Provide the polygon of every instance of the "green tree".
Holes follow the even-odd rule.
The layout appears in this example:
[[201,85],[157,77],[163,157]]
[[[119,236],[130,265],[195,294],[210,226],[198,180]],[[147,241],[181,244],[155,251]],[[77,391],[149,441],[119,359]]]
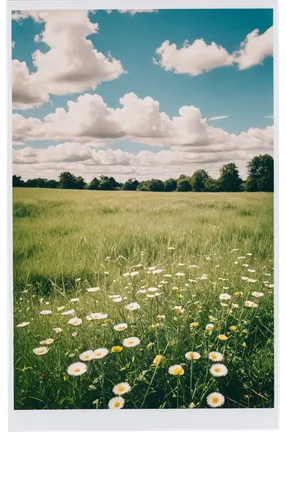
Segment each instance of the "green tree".
[[118,185],[118,184],[114,178],[101,175],[100,180],[100,189],[103,190],[115,190]]
[[225,192],[235,192],[240,191],[242,182],[242,180],[239,175],[238,167],[233,163],[228,163],[230,164],[223,165],[220,170],[220,176],[218,180],[219,190]]
[[24,180],[19,176],[13,175],[12,180],[12,186],[15,187],[23,187],[25,184]]
[[215,192],[219,191],[219,184],[217,179],[213,179],[212,177],[208,177],[208,178],[205,183],[204,187],[204,191],[207,192]]
[[248,178],[246,182],[246,190],[253,191],[258,191],[273,192],[274,188],[274,158],[270,155],[266,154],[264,155],[255,156],[249,163],[248,166]]
[[171,192],[176,190],[177,188],[177,181],[175,179],[171,178],[169,179],[167,179],[164,184],[164,190],[167,192]]
[[84,189],[86,185],[86,183],[82,176],[78,176],[77,178],[76,176],[75,183],[75,189]]
[[187,192],[192,191],[192,186],[190,177],[189,177],[182,175],[181,175],[177,182],[177,191],[182,192]]
[[50,179],[52,180],[47,180],[45,184],[45,187],[48,188],[57,188],[59,184],[56,180]]
[[92,190],[99,190],[101,184],[99,179],[95,177],[91,181],[88,185],[87,189]]
[[133,178],[129,178],[123,185],[123,190],[129,190],[134,191],[138,188],[139,184],[138,180],[137,180]]
[[59,177],[59,187],[63,189],[75,189],[76,187],[76,177],[72,174],[69,172],[62,172]]
[[209,177],[208,173],[203,169],[201,169],[194,172],[191,178],[191,182],[193,191],[200,192],[205,190],[205,185]]

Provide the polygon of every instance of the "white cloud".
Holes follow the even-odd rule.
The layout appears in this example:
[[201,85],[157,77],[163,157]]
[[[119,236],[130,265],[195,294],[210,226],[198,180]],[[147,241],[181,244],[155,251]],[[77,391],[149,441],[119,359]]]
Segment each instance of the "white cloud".
[[171,44],[169,40],[164,41],[160,47],[156,49],[156,53],[159,57],[159,61],[155,60],[153,61],[158,64],[164,69],[168,71],[174,71],[175,73],[186,74],[193,76],[199,75],[205,72],[211,71],[212,69],[224,66],[229,66],[233,64],[233,56],[227,52],[227,50],[214,42],[212,42],[208,45],[203,39],[196,39],[191,45],[187,40],[184,44],[182,48],[177,48],[176,44]]
[[[13,14],[15,20],[20,20],[30,16],[37,22],[44,22],[44,31],[36,38],[50,47],[47,52],[35,51],[32,56],[36,71],[30,75],[34,85],[44,89],[47,94],[63,95],[82,92],[90,88],[94,90],[99,83],[116,79],[124,72],[121,62],[112,57],[111,54],[105,55],[95,49],[91,40],[86,37],[98,33],[98,24],[91,22],[86,11],[82,10],[72,11],[31,11]],[[18,90],[16,106],[22,108],[21,94]],[[27,101],[24,91],[23,104],[27,108]]]
[[138,13],[149,13],[158,12],[158,10],[156,9],[129,9],[127,10],[119,10],[120,13],[128,13],[133,16],[134,15]]
[[208,118],[208,121],[215,121],[229,118],[229,115],[223,115],[221,116],[216,116]]
[[46,91],[44,87],[37,82],[35,82],[35,78],[32,73],[31,75],[25,62],[21,62],[17,60],[12,60],[12,86],[13,108],[16,109],[27,109],[35,107],[39,107],[49,100],[49,95]]
[[26,118],[16,113],[13,116],[13,139],[17,141],[54,140],[71,140],[81,143],[89,143],[100,148],[111,141],[127,139],[144,144],[149,145],[170,147],[175,150],[199,152],[217,152],[241,150],[257,150],[265,148],[271,149],[273,145],[273,127],[267,127],[263,129],[252,128],[240,134],[231,134],[218,127],[211,126],[206,118],[203,118],[199,109],[193,106],[184,106],[179,109],[177,116],[169,116],[160,110],[160,103],[148,96],[141,100],[135,93],[127,93],[120,100],[121,107],[115,108],[108,107],[100,95],[94,94],[84,94],[75,101],[68,101],[67,110],[63,108],[57,108],[54,113],[47,114],[43,120],[32,117]]
[[245,40],[241,43],[240,48],[234,55],[235,57],[235,61],[238,65],[240,70],[244,70],[257,65],[262,64],[265,58],[273,55],[273,27],[271,27],[264,32],[265,33],[260,34],[258,29],[254,30],[246,36]]

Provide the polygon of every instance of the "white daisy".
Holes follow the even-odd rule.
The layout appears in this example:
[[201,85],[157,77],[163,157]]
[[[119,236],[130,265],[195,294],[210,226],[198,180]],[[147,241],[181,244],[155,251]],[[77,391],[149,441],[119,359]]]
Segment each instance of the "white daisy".
[[217,392],[213,392],[207,396],[207,403],[210,407],[214,408],[219,407],[223,405],[225,401],[225,399],[223,395]]
[[125,323],[121,323],[116,325],[115,324],[114,329],[117,331],[123,331],[127,329],[128,327],[129,326]]
[[219,299],[222,300],[230,300],[231,298],[231,296],[230,295],[226,293],[223,293],[219,295]]
[[75,326],[78,326],[82,324],[82,320],[80,318],[76,317],[72,318],[68,321],[68,324]]
[[52,314],[52,311],[50,310],[44,310],[40,311],[40,314],[43,315],[48,315]]
[[53,331],[56,333],[61,333],[63,331],[62,328],[57,327],[52,329],[54,330]]
[[57,308],[58,313],[59,312],[64,309],[65,309],[65,306],[60,306],[58,307]]
[[184,370],[182,366],[180,365],[171,365],[173,366],[169,367],[169,371],[168,369],[169,374],[175,375],[176,376],[180,376],[184,374]]
[[245,307],[252,308],[257,308],[258,306],[259,305],[252,301],[247,301],[244,303]]
[[40,342],[40,345],[49,345],[53,343],[54,341],[54,339],[50,338],[48,339],[47,339],[43,341]]
[[183,314],[185,310],[182,306],[174,306],[173,309],[174,310],[179,314]]
[[69,301],[72,303],[80,302],[78,301],[81,299],[78,298],[73,298]]
[[117,297],[112,299],[114,303],[118,303],[122,302],[123,298],[121,297]]
[[181,272],[180,272],[176,273],[177,278],[178,277],[182,277],[185,276],[185,273]]
[[127,310],[130,311],[134,311],[140,309],[140,305],[138,303],[135,302],[128,304],[126,307]]
[[140,339],[137,337],[128,337],[130,338],[125,338],[123,341],[123,345],[126,347],[133,347],[137,346],[140,342]]
[[101,289],[98,287],[90,287],[92,288],[88,288],[87,291],[91,293],[99,291]]
[[47,353],[48,352],[48,348],[46,347],[39,347],[34,349],[33,348],[33,352],[37,355],[43,355]]
[[210,323],[211,324],[207,324],[205,328],[208,332],[211,332],[213,330],[214,326],[214,324]]
[[125,402],[123,398],[119,396],[111,399],[108,404],[109,409],[111,409],[115,410],[123,408]]
[[67,373],[72,376],[78,376],[84,374],[87,370],[87,366],[85,363],[79,362],[77,362],[70,365],[67,370]]
[[259,292],[254,291],[253,293],[252,291],[252,296],[256,297],[257,298],[264,296],[264,294],[265,293]]
[[113,387],[113,393],[116,395],[122,395],[128,393],[131,389],[130,385],[126,382],[121,382]]
[[211,352],[210,352],[208,356],[211,361],[216,361],[214,362],[221,361],[223,360],[223,354],[219,352],[213,351]]
[[83,351],[79,356],[79,359],[83,361],[89,361],[93,359],[93,354],[94,354],[93,350]]
[[227,376],[228,370],[226,366],[222,364],[218,363],[214,363],[211,367],[210,369],[210,373],[215,377]]
[[154,292],[158,291],[158,288],[156,287],[152,287],[148,288],[149,293],[150,292]]
[[201,356],[198,352],[194,352],[190,351],[185,354],[185,357],[189,360],[198,360]]
[[107,355],[109,351],[107,350],[109,349],[103,348],[100,348],[96,349],[93,353],[93,358],[96,359],[101,359]]
[[16,326],[22,328],[28,326],[30,323],[31,322],[23,322],[19,324]]
[[107,318],[108,318],[108,314],[103,313],[99,312],[100,313],[90,313],[87,317],[86,315],[86,319],[90,321],[91,320],[103,320]]
[[65,316],[75,314],[75,310],[73,309],[66,311],[62,313],[61,314]]

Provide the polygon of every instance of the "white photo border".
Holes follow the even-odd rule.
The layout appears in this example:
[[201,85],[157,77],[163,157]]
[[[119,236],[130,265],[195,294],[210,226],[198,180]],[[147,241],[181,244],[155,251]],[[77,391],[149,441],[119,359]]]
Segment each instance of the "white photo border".
[[[278,0],[199,0],[164,0],[143,1],[127,0],[114,1],[70,0],[7,0],[7,100],[7,175],[8,279],[8,346],[9,350],[8,381],[8,419],[9,431],[74,431],[83,430],[88,431],[147,430],[270,430],[279,428],[279,367],[278,362],[279,350],[278,305],[279,276],[278,271],[278,254],[279,236],[278,232],[279,202],[278,196],[279,176],[278,125],[279,117],[278,76]],[[191,412],[184,409],[163,409],[125,410],[121,412],[113,412],[109,410],[14,410],[13,348],[13,265],[12,212],[12,108],[11,65],[12,57],[11,10],[31,10],[36,8],[50,10],[92,10],[149,8],[160,9],[235,9],[268,8],[273,9],[274,41],[274,124],[275,130],[274,153],[275,166],[274,183],[274,272],[275,278],[274,299],[275,303],[274,376],[274,408],[258,409],[197,409]]]

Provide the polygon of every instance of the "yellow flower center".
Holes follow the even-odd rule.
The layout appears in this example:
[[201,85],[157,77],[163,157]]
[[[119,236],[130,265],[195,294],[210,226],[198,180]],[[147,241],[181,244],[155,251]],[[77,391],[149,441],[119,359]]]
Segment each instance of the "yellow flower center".
[[176,375],[180,375],[182,372],[182,368],[180,367],[178,367],[174,369],[173,374]]
[[114,407],[118,408],[120,405],[120,403],[119,402],[115,402]]
[[134,341],[129,341],[129,343],[128,341],[129,345],[133,345],[134,343]]
[[216,360],[217,359],[217,355],[212,355],[212,359]]
[[219,403],[219,398],[216,396],[212,398],[212,403],[215,404]]
[[124,390],[124,386],[119,386],[117,390],[119,391],[117,392],[123,392]]
[[75,368],[74,371],[74,373],[76,373],[80,372],[80,368]]
[[221,371],[220,368],[216,368],[213,370],[217,373],[219,373]]
[[89,357],[89,355],[85,355],[84,358],[84,359],[88,359]]
[[101,356],[101,352],[99,352],[95,354],[97,355],[95,356],[100,357]]

